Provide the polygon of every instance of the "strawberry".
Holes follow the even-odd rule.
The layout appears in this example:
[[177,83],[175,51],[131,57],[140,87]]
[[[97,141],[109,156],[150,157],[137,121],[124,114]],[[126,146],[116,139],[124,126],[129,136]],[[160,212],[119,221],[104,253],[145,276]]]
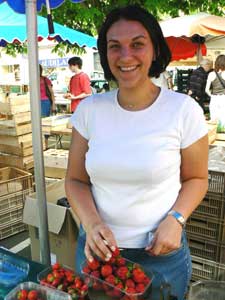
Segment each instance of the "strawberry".
[[87,266],[84,266],[82,269],[83,273],[86,273],[87,274],[91,273],[91,269]]
[[19,291],[17,295],[17,299],[20,300],[26,300],[27,299],[28,291],[24,289],[23,289]]
[[144,280],[146,276],[144,272],[139,268],[134,268],[132,272],[132,276],[133,280],[137,283],[143,283]]
[[114,294],[115,297],[121,297],[123,288],[123,284],[120,282],[115,285]]
[[116,259],[113,255],[108,262],[108,264],[112,264],[111,265],[115,264],[116,260]]
[[94,281],[92,285],[92,288],[95,290],[102,290],[102,285],[99,281],[95,280]]
[[129,275],[129,271],[127,267],[126,266],[122,266],[118,268],[116,272],[117,276],[121,279],[124,280],[128,278],[130,274]]
[[54,281],[54,277],[53,274],[49,273],[47,276],[47,278],[46,278],[48,283],[52,283]]
[[94,271],[93,271],[89,274],[97,278],[100,278],[100,271],[96,270]]
[[136,294],[137,293],[135,289],[135,288],[130,287],[126,289],[126,293],[129,294]]
[[121,257],[118,257],[116,260],[116,265],[119,266],[123,266],[127,263],[126,262],[125,258]]
[[145,290],[145,285],[142,283],[138,283],[135,288],[137,289],[135,290],[139,293],[143,293]]
[[59,270],[61,268],[61,264],[57,262],[56,263],[52,265],[52,269],[55,270]]
[[133,280],[131,279],[127,279],[125,282],[125,286],[128,288],[135,288],[135,284]]
[[112,274],[111,274],[105,278],[105,281],[112,285],[114,285],[118,282],[117,281],[116,277]]
[[112,266],[108,264],[106,264],[102,266],[101,269],[101,275],[104,277],[106,277],[112,274]]
[[145,286],[149,284],[151,281],[151,279],[147,276],[145,276],[143,282],[145,285]]
[[37,300],[38,296],[38,292],[36,290],[33,290],[29,291],[29,292],[27,296],[27,299],[30,300]]
[[120,251],[118,247],[116,247],[116,248],[112,253],[113,257],[119,257],[120,255]]
[[80,277],[76,277],[74,280],[74,284],[76,288],[76,289],[80,289],[82,287],[83,283]]
[[88,263],[88,267],[92,270],[97,270],[99,268],[100,264],[98,260],[94,258],[91,262],[89,260]]
[[55,278],[51,284],[53,287],[57,287],[60,283],[60,279],[59,278]]

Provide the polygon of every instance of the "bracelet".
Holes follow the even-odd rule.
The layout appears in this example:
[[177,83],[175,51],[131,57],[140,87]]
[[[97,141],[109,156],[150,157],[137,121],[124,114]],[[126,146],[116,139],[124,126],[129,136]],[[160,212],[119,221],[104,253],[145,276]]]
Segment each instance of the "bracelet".
[[170,211],[169,211],[167,215],[169,215],[173,216],[182,227],[186,226],[185,225],[185,220],[183,216],[183,215],[176,211],[172,210]]

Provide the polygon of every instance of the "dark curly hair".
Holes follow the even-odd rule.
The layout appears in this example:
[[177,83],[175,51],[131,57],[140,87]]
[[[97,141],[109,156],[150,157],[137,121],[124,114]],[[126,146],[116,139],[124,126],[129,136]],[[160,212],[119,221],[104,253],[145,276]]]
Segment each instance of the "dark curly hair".
[[109,67],[107,56],[107,41],[106,36],[108,31],[113,24],[118,21],[122,19],[126,20],[137,21],[143,25],[148,32],[150,37],[153,44],[155,55],[155,59],[152,64],[149,70],[149,77],[158,77],[165,70],[171,59],[171,53],[169,48],[164,37],[160,26],[158,22],[155,17],[146,10],[137,5],[130,5],[120,8],[115,8],[107,15],[105,20],[100,29],[97,42],[100,59],[101,64],[104,71],[105,79],[117,81],[116,80]]

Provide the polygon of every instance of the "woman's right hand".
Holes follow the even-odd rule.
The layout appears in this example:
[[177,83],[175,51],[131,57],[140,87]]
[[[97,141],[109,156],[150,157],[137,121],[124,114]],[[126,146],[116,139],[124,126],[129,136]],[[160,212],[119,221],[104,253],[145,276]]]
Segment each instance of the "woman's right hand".
[[93,258],[93,254],[96,255],[102,259],[106,261],[110,260],[111,256],[112,258],[112,253],[117,247],[116,241],[112,232],[108,226],[104,223],[102,222],[88,227],[86,231],[86,242],[84,251],[87,258],[90,262]]

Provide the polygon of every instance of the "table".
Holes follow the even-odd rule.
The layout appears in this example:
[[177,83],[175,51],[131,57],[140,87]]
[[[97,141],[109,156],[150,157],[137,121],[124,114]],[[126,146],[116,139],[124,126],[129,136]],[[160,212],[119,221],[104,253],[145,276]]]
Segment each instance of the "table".
[[72,136],[72,129],[68,128],[63,128],[65,129],[53,129],[50,131],[50,135],[55,135],[56,139],[55,145],[55,149],[57,149],[57,146],[60,145],[60,148],[63,148],[62,143],[62,137],[65,136]]
[[[13,257],[18,258],[22,261],[29,263],[30,269],[29,274],[28,272],[28,276],[26,280],[26,281],[30,281],[38,283],[37,282],[37,277],[38,273],[39,273],[47,267],[47,266],[40,263],[29,260],[11,252],[4,248],[0,247],[0,253],[3,254],[7,254]],[[10,291],[6,291],[6,294],[2,295],[0,292],[0,300],[1,300],[5,299],[3,297]]]

